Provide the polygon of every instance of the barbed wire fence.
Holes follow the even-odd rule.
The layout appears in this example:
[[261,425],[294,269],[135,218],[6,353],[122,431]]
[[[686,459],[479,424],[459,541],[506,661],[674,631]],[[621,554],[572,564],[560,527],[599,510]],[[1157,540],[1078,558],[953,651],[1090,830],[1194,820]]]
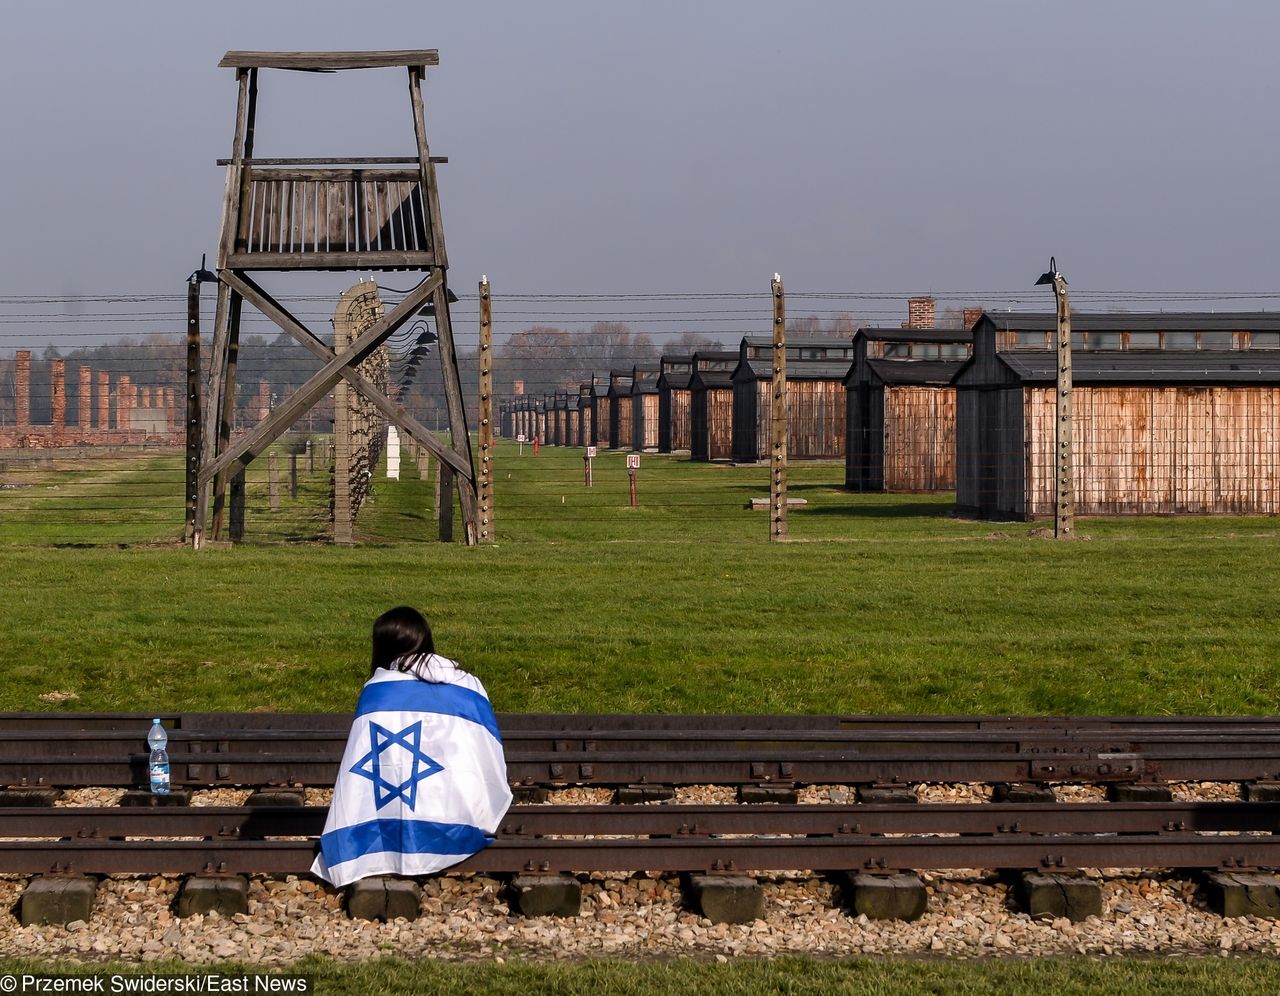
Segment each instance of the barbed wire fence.
[[[185,295],[121,294],[0,296],[0,541],[40,543],[176,542],[182,531],[184,470],[182,456],[185,386]],[[657,362],[661,355],[707,349],[736,350],[743,336],[769,333],[770,295],[763,291],[493,295],[495,410],[517,399],[577,392],[581,383]],[[318,360],[286,338],[268,319],[244,310],[235,411],[235,432],[248,429],[318,369]],[[789,334],[851,337],[860,326],[899,327],[906,317],[905,301],[920,291],[789,291]],[[330,537],[326,465],[307,472],[297,497],[273,512],[268,503],[267,461],[254,461],[248,475],[248,541],[315,541]],[[429,325],[418,321],[391,340],[384,359],[388,387],[418,420],[445,433],[448,422]],[[1280,299],[1280,291],[1073,290],[1076,311],[1264,311]],[[524,522],[532,531],[563,518],[559,509],[570,484],[581,485],[581,468],[575,460],[549,464],[541,474],[496,474],[503,523]],[[668,514],[739,519],[745,484],[708,474],[685,456],[672,457],[657,504]],[[925,290],[938,301],[938,326],[957,328],[964,309],[980,306],[990,312],[1052,310],[1045,293],[1028,290]],[[464,294],[452,313],[468,412],[475,413],[477,299]],[[1259,438],[1280,434],[1270,407],[1243,411],[1216,450],[1256,453]],[[297,439],[332,442],[335,414],[333,397],[326,398],[292,428]],[[376,477],[384,426],[374,414],[358,471],[375,495],[396,485]],[[296,314],[318,330],[329,328],[334,296],[316,293],[287,299]],[[617,509],[603,499],[575,510],[584,519],[606,521]],[[823,408],[808,420],[822,433],[844,429],[838,414]],[[1100,450],[1116,460],[1134,459],[1132,442],[1115,441]],[[836,456],[823,476],[835,487],[843,486],[842,458]],[[518,449],[508,420],[497,459]],[[425,509],[421,529],[403,538],[430,540],[434,535]],[[397,291],[383,288],[385,303],[395,303]],[[1172,458],[1157,454],[1153,464],[1167,465]]]

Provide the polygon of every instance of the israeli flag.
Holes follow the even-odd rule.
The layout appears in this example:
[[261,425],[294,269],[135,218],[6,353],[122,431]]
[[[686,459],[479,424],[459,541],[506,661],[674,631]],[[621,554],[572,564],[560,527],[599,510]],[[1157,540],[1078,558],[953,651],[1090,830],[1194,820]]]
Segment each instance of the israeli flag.
[[457,863],[487,846],[512,800],[499,730],[488,697],[479,681],[447,659],[432,655],[412,660],[409,672],[379,669],[362,689],[312,873],[339,888],[367,876],[387,874],[410,876],[432,874]]

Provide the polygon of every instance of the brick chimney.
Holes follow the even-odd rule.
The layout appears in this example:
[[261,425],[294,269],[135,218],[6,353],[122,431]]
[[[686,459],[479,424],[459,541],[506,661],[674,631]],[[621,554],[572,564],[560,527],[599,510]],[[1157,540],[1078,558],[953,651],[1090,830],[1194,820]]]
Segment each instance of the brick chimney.
[[523,396],[525,393],[525,381],[521,379],[513,381],[513,393],[518,396]]
[[974,307],[968,307],[963,309],[963,317],[962,322],[964,331],[970,331],[984,313],[985,309],[979,305]]
[[253,413],[251,417],[255,422],[264,420],[270,412],[270,386],[268,381],[260,379]]
[[80,365],[78,373],[78,425],[81,430],[86,430],[91,427],[92,409],[92,369],[85,365]]
[[31,354],[30,350],[16,350],[15,355],[15,423],[20,428],[25,428],[30,426],[31,413],[30,408],[30,368]]
[[132,412],[135,393],[131,377],[125,373],[117,378],[116,399],[116,422],[118,430],[128,432],[132,427]]
[[912,298],[908,299],[908,320],[906,327],[910,329],[936,329],[936,303],[934,298],[930,296]]
[[104,432],[110,429],[110,375],[108,371],[99,371],[97,376],[98,386],[97,406],[98,410],[98,420],[97,429]]
[[66,415],[66,388],[65,359],[54,359],[51,363],[50,381],[51,385],[51,421],[55,430],[61,430],[65,427]]

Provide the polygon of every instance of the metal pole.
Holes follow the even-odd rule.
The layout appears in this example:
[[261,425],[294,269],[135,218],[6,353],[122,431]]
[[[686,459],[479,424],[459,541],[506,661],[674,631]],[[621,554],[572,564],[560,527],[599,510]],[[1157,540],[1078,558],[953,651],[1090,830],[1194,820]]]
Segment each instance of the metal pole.
[[779,274],[774,274],[771,286],[773,301],[773,358],[771,418],[772,436],[770,515],[770,541],[785,542],[788,538],[787,515],[788,508],[787,487],[787,428],[785,302],[783,282]]
[[490,286],[486,276],[482,276],[479,286],[480,314],[479,359],[479,438],[480,460],[477,494],[479,509],[478,543],[491,543],[495,541],[492,460],[494,445],[492,393],[492,339]]
[[197,506],[200,489],[198,483],[201,447],[200,376],[200,293],[198,280],[193,279],[188,282],[187,372],[186,427],[186,515],[183,541],[190,541],[198,549],[202,536],[197,528]]

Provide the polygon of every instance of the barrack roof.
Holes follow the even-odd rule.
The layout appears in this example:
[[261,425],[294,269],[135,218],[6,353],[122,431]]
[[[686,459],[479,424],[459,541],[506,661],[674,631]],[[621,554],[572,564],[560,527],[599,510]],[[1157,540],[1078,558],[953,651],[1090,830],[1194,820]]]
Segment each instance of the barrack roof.
[[[1073,383],[1107,382],[1118,383],[1280,383],[1280,353],[1272,350],[1212,351],[1129,350],[1125,351],[1072,351]],[[1055,382],[1057,374],[1056,356],[1054,350],[1026,350],[999,353],[998,358],[1023,382]]]
[[[1146,329],[1159,331],[1182,330],[1208,331],[1213,330],[1244,331],[1280,330],[1280,312],[1170,312],[1094,313],[1072,311],[1071,317],[1072,331],[1129,331]],[[999,329],[1036,331],[1045,330],[1056,330],[1056,313],[1038,313],[987,311],[983,314]]]

